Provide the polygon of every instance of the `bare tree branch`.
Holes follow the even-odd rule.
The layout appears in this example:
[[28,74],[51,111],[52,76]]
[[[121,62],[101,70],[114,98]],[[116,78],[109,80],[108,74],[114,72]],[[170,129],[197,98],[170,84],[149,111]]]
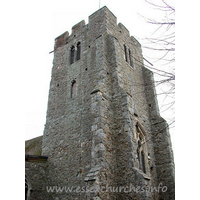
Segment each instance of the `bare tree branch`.
[[[155,86],[160,88],[161,92],[158,92],[158,95],[164,95],[163,102],[164,102],[161,108],[163,112],[170,110],[174,111],[175,99],[174,97],[175,93],[175,38],[175,34],[174,30],[175,26],[175,7],[169,3],[165,0],[160,0],[159,4],[154,3],[153,0],[145,0],[148,4],[152,6],[152,8],[157,10],[162,13],[161,18],[157,19],[148,18],[144,17],[146,19],[147,23],[151,24],[155,26],[155,30],[150,37],[145,39],[146,43],[143,47],[148,50],[155,51],[155,57],[151,58],[151,64],[152,63],[156,64],[152,66],[148,65],[146,67],[154,71],[156,77],[155,80]],[[174,125],[175,122],[174,113],[173,111],[172,116],[168,121],[169,125]],[[155,61],[152,62],[152,59]]]

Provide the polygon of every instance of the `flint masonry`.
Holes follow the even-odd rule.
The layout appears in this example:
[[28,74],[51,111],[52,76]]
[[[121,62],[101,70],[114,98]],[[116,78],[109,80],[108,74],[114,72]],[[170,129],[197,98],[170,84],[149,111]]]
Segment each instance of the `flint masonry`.
[[[89,24],[82,21],[73,27],[71,36],[67,31],[55,39],[54,56],[45,128],[42,140],[42,155],[26,155],[26,196],[27,200],[38,199],[55,199],[59,200],[70,199],[94,199],[99,200],[109,199],[113,200],[140,199],[163,199],[170,200],[174,199],[174,166],[173,155],[167,122],[160,116],[156,97],[153,74],[150,70],[144,67],[141,46],[122,23],[117,24],[117,19],[106,6],[89,16]],[[118,188],[131,186],[142,188],[165,186],[166,191],[151,191],[147,190],[129,191],[121,189],[121,191],[104,190],[88,191],[84,188],[98,187],[102,188],[106,187]],[[69,187],[80,188],[81,192],[74,191],[70,192],[62,191],[47,191],[48,186]]]

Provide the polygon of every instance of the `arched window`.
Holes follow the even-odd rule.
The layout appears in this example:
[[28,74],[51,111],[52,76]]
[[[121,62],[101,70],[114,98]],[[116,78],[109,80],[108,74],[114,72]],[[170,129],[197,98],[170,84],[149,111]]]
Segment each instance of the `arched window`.
[[75,47],[73,45],[70,50],[70,64],[73,64],[74,63],[75,51]]
[[144,130],[142,126],[141,126],[138,121],[136,124],[136,129],[138,144],[137,151],[137,155],[139,167],[145,174],[148,174],[149,173],[148,162],[148,156],[147,158],[148,154],[147,147],[145,136],[146,135]]
[[77,62],[80,58],[81,54],[81,43],[79,41],[77,44]]
[[25,181],[25,200],[28,200],[28,184],[26,178]]
[[74,79],[71,84],[71,98],[74,98],[76,95],[76,81]]

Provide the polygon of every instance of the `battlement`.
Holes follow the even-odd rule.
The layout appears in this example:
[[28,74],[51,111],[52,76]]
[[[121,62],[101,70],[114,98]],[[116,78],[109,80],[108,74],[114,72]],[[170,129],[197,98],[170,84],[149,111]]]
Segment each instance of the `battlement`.
[[[105,33],[106,32],[110,34],[115,36],[117,38],[119,34],[119,33],[125,37],[130,38],[130,34],[128,29],[121,23],[117,23],[117,17],[105,6],[104,6],[89,16],[89,23],[85,25],[85,21],[83,20],[73,26],[71,35],[70,36],[68,31],[67,31],[62,34],[55,39],[55,45],[54,50],[68,43],[76,37],[81,35],[83,31],[90,31],[90,40],[94,40]],[[132,41],[137,45],[141,46],[139,42],[132,36],[131,36]]]

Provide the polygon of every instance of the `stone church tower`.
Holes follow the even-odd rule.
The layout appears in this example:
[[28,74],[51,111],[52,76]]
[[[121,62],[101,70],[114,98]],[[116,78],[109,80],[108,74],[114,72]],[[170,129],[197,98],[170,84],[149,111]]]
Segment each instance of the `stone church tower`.
[[[129,32],[123,24],[117,24],[117,19],[106,6],[89,16],[89,24],[82,21],[73,27],[71,36],[67,31],[55,39],[54,57],[48,104],[47,114],[42,145],[42,157],[48,157],[46,163],[36,163],[34,169],[38,167],[43,169],[43,182],[42,191],[43,199],[55,199],[59,200],[70,199],[103,199],[117,200],[128,199],[174,199],[174,165],[172,148],[167,123],[159,114],[154,84],[153,73],[148,69],[144,67],[141,45]],[[60,191],[52,190],[48,189],[54,186],[60,187]],[[33,167],[29,166],[27,176]],[[32,195],[35,190],[32,186]],[[30,194],[28,199],[32,199]]]

